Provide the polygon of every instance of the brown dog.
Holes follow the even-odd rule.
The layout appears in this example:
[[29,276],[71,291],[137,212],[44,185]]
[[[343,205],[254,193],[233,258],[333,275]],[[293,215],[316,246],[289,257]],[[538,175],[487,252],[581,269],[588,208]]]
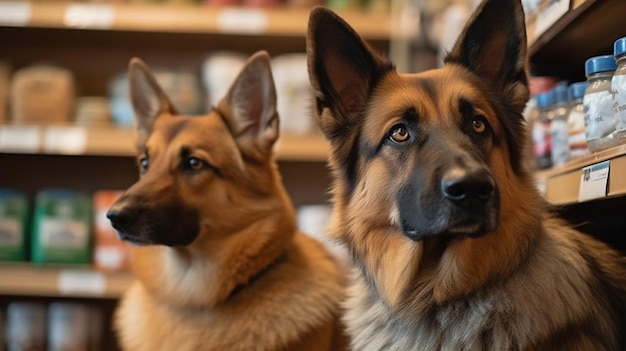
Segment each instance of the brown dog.
[[375,53],[343,20],[330,11],[319,7],[311,13],[307,41],[310,80],[316,96],[315,110],[318,123],[331,144],[330,164],[333,174],[334,211],[329,235],[347,246],[357,266],[348,296],[346,321],[353,350],[626,350],[626,260],[605,245],[575,231],[549,213],[548,206],[536,190],[532,174],[523,167],[525,129],[522,112],[529,96],[524,16],[520,0],[486,0],[477,10],[445,61],[445,67],[416,74],[397,74],[392,65]]
[[124,350],[330,350],[335,342],[339,302],[342,296],[342,274],[335,261],[319,243],[297,231],[294,211],[283,187],[271,152],[279,132],[275,91],[268,54],[261,52],[251,57],[218,107],[206,116],[182,116],[178,114],[144,63],[137,59],[130,61],[129,72],[132,101],[137,116],[140,178],[110,209],[108,216],[121,238],[138,246],[133,250],[133,269],[137,280],[124,296],[116,313],[114,327]]

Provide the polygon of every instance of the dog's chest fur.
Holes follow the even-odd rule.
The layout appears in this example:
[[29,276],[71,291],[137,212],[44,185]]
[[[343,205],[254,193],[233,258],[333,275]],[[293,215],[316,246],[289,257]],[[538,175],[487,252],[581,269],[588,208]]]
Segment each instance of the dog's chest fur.
[[[429,351],[438,350],[537,350],[534,345],[544,343],[554,332],[569,327],[570,321],[592,321],[596,328],[610,334],[613,329],[607,306],[589,300],[589,296],[598,296],[598,291],[593,291],[593,274],[585,260],[573,247],[568,247],[559,236],[568,234],[546,232],[526,262],[510,276],[492,285],[482,287],[472,294],[439,304],[427,293],[421,292],[415,295],[428,296],[423,300],[417,299],[396,310],[389,307],[367,284],[360,272],[354,270],[346,304],[347,311],[344,321],[352,338],[351,345],[353,350],[394,350],[398,351],[419,350]],[[558,301],[569,301],[566,305]]]

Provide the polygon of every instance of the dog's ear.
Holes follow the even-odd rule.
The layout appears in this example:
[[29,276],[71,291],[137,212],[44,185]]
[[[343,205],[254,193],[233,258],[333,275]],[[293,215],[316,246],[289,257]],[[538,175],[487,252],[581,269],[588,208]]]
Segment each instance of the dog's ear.
[[356,118],[363,109],[369,95],[379,79],[388,71],[393,69],[392,65],[375,53],[367,43],[341,18],[330,10],[322,7],[316,7],[311,11],[308,24],[307,41],[308,67],[310,81],[315,95],[315,116],[324,134],[330,139],[338,136],[345,127],[353,125]]
[[128,71],[130,94],[132,104],[135,114],[137,133],[137,141],[138,145],[143,145],[151,130],[155,118],[163,113],[176,114],[177,112],[168,98],[145,63],[140,58],[132,58],[129,64]]
[[520,0],[485,0],[475,11],[450,53],[446,57],[445,62],[459,64],[468,68],[485,81],[486,86],[491,87],[495,93],[499,94],[510,109],[521,114],[529,97],[529,92],[527,76],[527,48],[525,22],[523,10]]
[[258,158],[266,158],[279,135],[279,121],[276,104],[276,92],[271,70],[270,58],[267,52],[261,50],[250,57],[228,91],[227,96],[219,103],[218,107],[230,129],[240,150],[248,156]]

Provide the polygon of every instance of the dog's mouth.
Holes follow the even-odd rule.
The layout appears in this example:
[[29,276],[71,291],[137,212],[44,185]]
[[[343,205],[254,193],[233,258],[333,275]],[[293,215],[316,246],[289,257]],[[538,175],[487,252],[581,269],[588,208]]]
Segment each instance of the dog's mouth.
[[418,229],[405,222],[402,226],[402,229],[405,236],[414,241],[419,241],[425,238],[439,236],[444,236],[458,238],[463,238],[467,237],[472,238],[478,238],[495,231],[498,225],[497,220],[497,216],[488,216],[485,218],[463,218],[437,228],[429,228],[429,230]]
[[118,238],[122,241],[126,242],[132,245],[132,246],[141,247],[146,246],[153,245],[157,244],[155,242],[147,238],[137,235],[132,234],[127,232],[123,232],[117,231]]

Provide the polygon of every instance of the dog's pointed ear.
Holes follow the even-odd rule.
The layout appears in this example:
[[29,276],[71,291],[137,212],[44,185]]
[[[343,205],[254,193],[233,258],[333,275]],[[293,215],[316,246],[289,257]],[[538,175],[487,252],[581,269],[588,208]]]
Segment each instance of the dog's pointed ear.
[[319,125],[327,137],[332,138],[340,133],[347,126],[352,125],[358,115],[362,111],[370,93],[380,78],[388,71],[393,69],[392,65],[375,53],[367,43],[341,18],[329,9],[322,7],[316,7],[311,11],[308,24],[307,41],[308,68],[310,81],[315,95],[315,115]]
[[524,13],[520,0],[486,0],[478,7],[451,51],[445,59],[445,63],[449,64],[453,63],[462,65],[468,68],[485,81],[485,85],[501,96],[509,108],[518,113],[522,112],[529,97],[529,92],[527,74],[527,46]]
[[135,57],[131,59],[128,68],[129,83],[131,102],[135,113],[135,117],[137,132],[137,141],[139,145],[143,145],[151,130],[155,118],[163,113],[176,114],[176,111],[168,97],[158,83],[148,67],[141,59]]
[[249,157],[264,158],[269,155],[273,146],[279,135],[279,121],[276,103],[276,92],[271,69],[270,58],[267,52],[259,51],[250,57],[233,83],[224,99],[219,103],[218,107],[230,129],[240,150]]

